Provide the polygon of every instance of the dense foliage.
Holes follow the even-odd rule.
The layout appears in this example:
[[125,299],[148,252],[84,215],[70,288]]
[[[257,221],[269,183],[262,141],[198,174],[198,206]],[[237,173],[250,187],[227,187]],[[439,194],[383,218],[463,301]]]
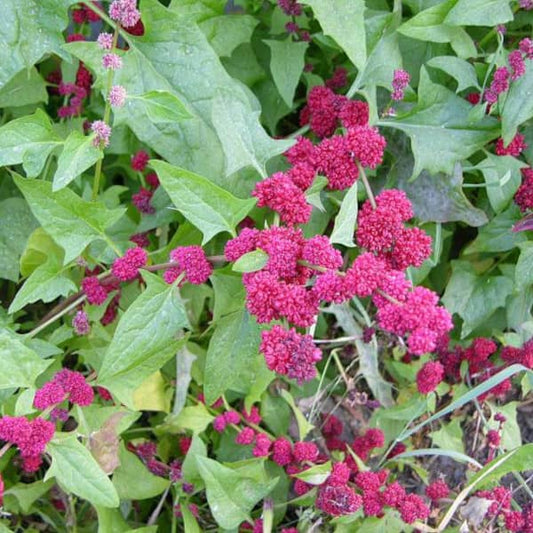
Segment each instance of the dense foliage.
[[3,0],[0,24],[0,499],[0,531],[127,531],[383,532],[533,532],[532,442],[533,296],[533,0],[143,0],[139,1]]

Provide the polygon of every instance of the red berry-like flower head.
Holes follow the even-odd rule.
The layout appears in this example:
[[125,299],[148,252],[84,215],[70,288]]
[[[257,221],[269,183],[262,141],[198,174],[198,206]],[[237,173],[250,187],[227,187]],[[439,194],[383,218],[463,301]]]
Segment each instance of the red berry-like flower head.
[[428,394],[433,391],[444,378],[444,367],[439,361],[429,361],[423,366],[417,374],[417,386],[420,393],[424,394]]

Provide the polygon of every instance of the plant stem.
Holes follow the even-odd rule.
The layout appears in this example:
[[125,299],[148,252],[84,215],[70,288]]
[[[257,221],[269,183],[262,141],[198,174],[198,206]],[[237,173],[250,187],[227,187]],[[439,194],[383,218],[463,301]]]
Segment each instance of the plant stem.
[[78,293],[76,296],[79,296],[68,305],[63,307],[56,312],[50,316],[50,318],[41,323],[32,330],[25,335],[30,338],[34,337],[38,333],[47,327],[56,320],[76,307],[84,301],[86,297],[85,294]]
[[170,490],[170,487],[167,487],[167,488],[163,494],[158,504],[152,513],[147,523],[148,526],[155,524],[163,507],[166,498]]
[[[111,105],[109,99],[109,95],[113,82],[114,72],[112,68],[108,70],[105,97],[105,107],[103,121],[108,125],[111,113]],[[96,164],[93,184],[92,197],[92,201],[96,200],[99,194],[101,177],[102,173],[103,157],[98,160]],[[115,29],[113,36],[113,41],[111,50],[115,51],[118,39],[118,25]]]
[[369,200],[374,211],[377,207],[374,196],[367,177],[365,172],[363,168],[359,162],[357,162],[357,165],[359,170],[359,174],[364,185]]

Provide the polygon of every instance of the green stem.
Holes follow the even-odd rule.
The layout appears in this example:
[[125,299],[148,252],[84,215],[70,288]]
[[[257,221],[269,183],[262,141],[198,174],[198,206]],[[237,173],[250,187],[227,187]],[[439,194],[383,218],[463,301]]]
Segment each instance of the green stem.
[[376,202],[374,196],[364,169],[360,163],[358,161],[357,165],[359,170],[359,174],[364,185],[369,200],[371,205],[374,210],[377,208]]
[[[105,107],[103,121],[108,125],[111,113],[111,105],[109,100],[109,96],[113,81],[114,73],[113,69],[108,69],[105,96]],[[103,157],[98,160],[96,164],[93,184],[92,197],[92,201],[96,200],[99,193],[103,162]],[[118,39],[118,27],[115,27],[115,31],[113,35],[113,42],[111,51],[115,51]]]
[[56,320],[71,310],[75,308],[85,300],[86,296],[83,294],[69,305],[50,317],[50,318],[26,334],[27,337],[31,338],[47,327]]

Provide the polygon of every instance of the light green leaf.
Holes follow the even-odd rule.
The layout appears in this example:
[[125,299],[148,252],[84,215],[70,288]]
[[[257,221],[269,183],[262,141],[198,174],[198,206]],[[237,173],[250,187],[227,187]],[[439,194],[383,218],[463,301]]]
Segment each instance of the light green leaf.
[[0,166],[22,164],[26,174],[30,177],[36,177],[42,170],[47,158],[53,150],[63,142],[55,133],[48,115],[38,108],[33,115],[27,115],[9,122],[0,128]]
[[255,199],[241,200],[201,176],[158,160],[151,160],[150,163],[158,175],[162,185],[169,195],[173,203],[182,214],[203,233],[203,245],[219,233],[226,231],[235,236],[235,227],[249,212],[255,203]]
[[198,434],[194,434],[187,454],[183,462],[182,469],[184,479],[188,482],[193,484],[198,487],[203,488],[203,480],[198,469],[196,457],[207,457],[207,447]]
[[487,153],[487,157],[476,166],[483,174],[487,187],[487,194],[492,207],[498,214],[509,204],[521,183],[521,174],[520,169],[526,167],[526,164],[511,156],[498,156],[493,154]]
[[44,80],[36,69],[33,67],[29,70],[23,70],[16,75],[6,84],[0,90],[0,108],[7,107],[16,107],[43,102],[48,103],[48,94],[46,89],[46,85]]
[[512,83],[506,97],[502,113],[502,135],[505,145],[509,144],[515,135],[519,126],[528,120],[533,117],[533,61],[526,61],[526,73]]
[[451,175],[456,163],[467,158],[499,135],[497,122],[488,116],[475,123],[468,123],[466,118],[471,108],[468,102],[442,86],[432,82],[425,68],[422,66],[419,86],[418,103],[410,112],[393,120],[383,120],[377,123],[383,126],[399,129],[408,134],[411,140],[411,146],[415,159],[413,177],[417,177],[424,168],[431,173],[443,172]]
[[124,519],[119,509],[109,508],[100,506],[96,506],[98,521],[98,533],[126,533],[132,530]]
[[79,442],[74,434],[56,434],[55,438],[48,443],[46,451],[52,457],[52,463],[45,476],[45,481],[54,477],[63,489],[87,500],[95,506],[118,507],[119,503],[119,498],[114,486],[87,449]]
[[261,250],[254,250],[243,255],[233,264],[232,269],[233,271],[243,273],[255,272],[262,269],[267,263],[270,257],[266,253]]
[[501,445],[505,451],[517,448],[522,445],[522,439],[520,426],[517,420],[517,408],[520,404],[516,401],[512,401],[500,406],[491,402],[489,405],[493,414],[500,413],[506,417],[505,423],[502,427],[493,417],[488,421],[488,428],[495,430],[498,430],[501,426]]
[[463,432],[461,425],[461,419],[457,418],[453,418],[450,422],[446,423],[437,431],[432,432],[431,436],[433,444],[445,450],[452,450],[460,453],[464,453]]
[[239,102],[234,100],[228,92],[220,90],[214,96],[211,118],[214,127],[224,151],[226,160],[225,173],[228,176],[248,166],[253,166],[262,177],[266,177],[265,164],[271,157],[284,151],[294,144],[294,140],[281,140],[275,141],[269,137],[259,124],[258,120],[260,109],[248,110]]
[[54,53],[62,57],[67,57],[61,47],[64,40],[62,32],[67,26],[69,21],[67,8],[77,0],[3,0],[2,5],[2,18],[0,22],[0,87],[4,86],[13,76],[25,68],[28,69],[48,53]]
[[521,291],[527,288],[533,284],[533,242],[525,242],[520,245],[521,252],[516,265],[515,274],[515,280],[517,289]]
[[19,512],[21,511],[26,514],[30,514],[30,511],[34,503],[40,498],[47,493],[54,484],[53,480],[46,481],[48,482],[38,481],[31,483],[17,483],[4,492],[4,504],[7,511],[14,512]]
[[73,131],[67,138],[63,150],[58,158],[57,169],[54,176],[52,190],[57,191],[65,187],[77,177],[96,163],[98,160],[103,158],[103,152],[93,145],[93,136],[86,136],[77,131]]
[[65,251],[64,263],[66,264],[81,254],[87,245],[98,239],[109,240],[105,233],[106,228],[117,222],[126,209],[108,209],[100,203],[85,201],[72,191],[66,188],[53,193],[51,183],[40,180],[25,179],[15,173],[14,180],[28,202],[33,213],[43,227],[50,235]]
[[0,278],[8,279],[12,281],[17,281],[19,277],[19,260],[25,248],[31,233],[38,225],[27,203],[23,198],[16,198],[9,198],[0,202]]
[[453,56],[440,56],[431,58],[426,64],[427,66],[439,69],[445,72],[454,78],[458,84],[456,92],[460,92],[468,88],[478,88],[478,84],[476,72],[473,66],[463,59]]
[[18,340],[14,334],[10,335],[5,331],[0,331],[0,359],[3,371],[0,375],[0,390],[5,389],[23,387],[34,387],[36,378],[49,367],[52,362],[51,360],[44,360],[39,357],[36,352],[27,347]]
[[353,240],[357,219],[358,210],[357,191],[357,181],[348,190],[343,200],[339,211],[336,216],[334,226],[330,238],[332,244],[338,243],[347,247],[354,247],[355,244]]
[[163,492],[170,484],[169,480],[155,475],[151,473],[137,456],[126,450],[123,442],[119,448],[119,455],[120,465],[114,472],[112,481],[118,495],[121,500],[141,500],[155,497]]
[[364,68],[367,56],[366,43],[366,37],[364,21],[365,4],[364,0],[305,0],[304,3],[312,7],[316,19],[319,21],[325,35],[331,36],[344,51],[355,66],[360,70]]
[[145,112],[149,119],[155,123],[167,123],[178,122],[192,117],[178,97],[169,91],[161,90],[153,90],[138,96],[127,96],[131,100],[136,100],[141,103],[144,107]]
[[509,0],[456,0],[455,4],[449,12],[444,21],[447,24],[458,26],[485,26],[490,27],[505,23],[513,20],[513,13],[509,5]]
[[300,441],[303,441],[307,435],[314,427],[314,425],[307,421],[307,420],[302,412],[295,403],[293,397],[287,390],[283,389],[281,391],[281,396],[291,408],[296,419],[298,427],[299,433],[299,437]]
[[201,530],[195,517],[189,509],[187,505],[183,505],[181,508],[181,511],[184,524],[184,533],[201,533]]
[[334,533],[350,533],[353,531],[357,531],[357,533],[388,533],[395,532],[410,533],[413,529],[402,521],[397,510],[388,508],[382,517],[365,517],[362,522],[356,526],[353,524],[346,524],[346,529],[338,526]]
[[461,338],[465,338],[477,327],[484,323],[494,312],[498,307],[504,307],[507,298],[513,290],[513,282],[505,276],[477,276],[470,262],[457,260],[452,262],[452,274],[442,300],[447,309],[452,313],[458,313],[463,319]]
[[292,107],[294,95],[304,67],[304,57],[309,43],[303,42],[297,42],[293,41],[290,35],[284,40],[280,41],[274,40],[264,40],[270,49],[271,56],[270,63],[270,68],[273,79],[280,94],[288,107]]
[[188,406],[183,408],[178,415],[169,415],[165,420],[165,422],[162,427],[167,428],[172,432],[177,432],[185,430],[192,431],[194,435],[203,432],[212,421],[214,418],[207,409],[204,404],[199,404],[194,406]]
[[153,274],[143,271],[143,277],[147,283],[147,288],[130,306],[121,318],[110,345],[105,354],[98,377],[99,385],[109,389],[128,407],[134,408],[133,392],[148,377],[158,370],[174,355],[185,340],[184,338],[178,339],[178,335],[184,327],[188,327],[186,312],[176,287],[169,285]]
[[230,57],[235,48],[241,44],[250,42],[252,34],[259,21],[254,17],[250,15],[240,14],[233,14],[230,16],[225,15],[221,16],[211,17],[201,22],[199,26],[209,41],[209,42],[219,57],[225,56]]
[[263,356],[259,354],[260,334],[260,329],[254,318],[245,310],[241,311],[225,316],[217,322],[215,331],[210,341],[205,365],[204,378],[204,388],[205,400],[208,405],[214,403],[226,390],[234,390],[246,394],[258,383],[269,383],[275,375],[267,369]]
[[[42,227],[38,227],[31,234],[28,239],[24,250],[20,258],[20,272],[22,276],[27,277],[39,266],[45,263],[50,255],[58,258],[62,263],[64,255],[63,249],[55,243]],[[27,209],[31,216],[31,211]]]
[[66,270],[55,257],[51,256],[47,262],[37,267],[24,283],[17,293],[9,308],[9,313],[13,313],[25,307],[28,303],[32,303],[41,300],[46,303],[54,300],[60,296],[66,296],[71,292],[76,292],[77,288],[73,281],[64,275]]
[[252,477],[252,470],[248,468],[246,474],[227,467],[215,461],[198,455],[196,459],[199,471],[206,485],[207,498],[211,512],[219,525],[225,529],[237,528],[242,521],[250,520],[250,512],[257,502],[266,496],[277,483],[277,478],[269,481],[264,472],[261,463],[257,463],[256,470],[260,469],[257,474]]
[[446,0],[419,13],[402,24],[398,29],[399,32],[408,37],[420,40],[441,43],[450,43],[455,52],[460,58],[467,59],[470,57],[476,57],[477,53],[475,45],[472,39],[462,27],[452,25],[446,21],[446,17],[458,0]]
[[213,312],[213,321],[218,321],[222,316],[230,314],[243,308],[245,299],[245,290],[243,285],[241,276],[234,274],[228,269],[216,269],[210,279],[215,292],[215,300]]
[[295,474],[292,477],[302,480],[312,485],[320,485],[324,483],[330,475],[331,471],[331,461],[327,461],[327,462],[317,465],[312,466],[312,467]]

